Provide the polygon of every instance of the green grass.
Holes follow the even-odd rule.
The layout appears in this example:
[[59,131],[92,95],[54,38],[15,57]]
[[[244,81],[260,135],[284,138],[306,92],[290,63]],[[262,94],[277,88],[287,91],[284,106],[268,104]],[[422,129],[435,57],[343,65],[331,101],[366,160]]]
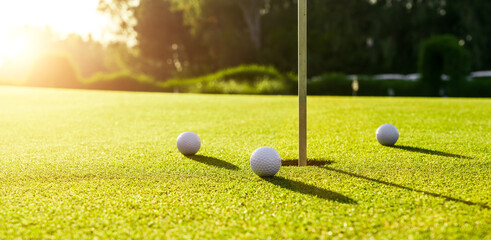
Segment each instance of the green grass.
[[[249,166],[249,155],[260,146],[275,147],[287,164],[295,161],[297,153],[297,101],[295,97],[204,95],[191,95],[38,89],[2,87],[0,93],[0,238],[45,239],[89,238],[138,239],[170,238],[215,239],[321,239],[325,238],[388,239],[424,239],[428,238],[461,239],[491,239],[491,99],[375,98],[323,97],[309,97],[309,157],[327,165],[305,167],[283,166],[275,178],[262,179],[254,175]],[[202,138],[202,148],[196,157],[181,156],[175,146],[176,137],[183,131],[194,131]],[[376,128],[383,123],[391,123],[398,127],[401,135],[396,147],[385,147],[378,144],[374,136]]]

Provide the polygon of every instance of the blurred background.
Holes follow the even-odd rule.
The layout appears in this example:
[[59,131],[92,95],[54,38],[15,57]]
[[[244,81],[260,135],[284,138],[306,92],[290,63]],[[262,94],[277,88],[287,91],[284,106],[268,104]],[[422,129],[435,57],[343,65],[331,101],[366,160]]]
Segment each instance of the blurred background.
[[[113,90],[244,94],[297,94],[297,0],[21,0],[0,2],[0,85]],[[312,95],[412,96],[491,97],[491,1],[470,0],[308,0],[308,92]]]

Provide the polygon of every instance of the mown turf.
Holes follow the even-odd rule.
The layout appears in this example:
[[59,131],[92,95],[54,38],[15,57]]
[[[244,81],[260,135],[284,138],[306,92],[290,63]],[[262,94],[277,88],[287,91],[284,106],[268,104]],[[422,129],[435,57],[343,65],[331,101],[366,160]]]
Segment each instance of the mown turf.
[[[489,239],[491,230],[491,99],[366,98],[322,97],[309,98],[309,157],[316,166],[303,167],[283,166],[275,178],[261,179],[253,174],[249,166],[249,156],[257,147],[268,146],[276,148],[288,166],[297,160],[297,99],[293,97],[190,95],[37,89],[1,87],[0,95],[0,238],[56,238],[169,239],[173,238],[214,239],[234,238],[253,239],[314,239],[331,238],[424,239],[428,238],[461,239]],[[196,157],[183,157],[174,146],[178,134],[185,131],[195,131],[202,138],[202,148]],[[400,138],[395,148],[378,145],[374,136],[376,128],[383,123],[391,123],[399,128]]]

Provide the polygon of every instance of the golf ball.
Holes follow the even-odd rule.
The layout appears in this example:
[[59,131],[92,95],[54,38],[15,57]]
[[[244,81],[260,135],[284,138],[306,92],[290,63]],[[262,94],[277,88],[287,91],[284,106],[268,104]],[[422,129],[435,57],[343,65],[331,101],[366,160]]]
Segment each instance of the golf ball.
[[179,135],[177,139],[177,147],[180,152],[185,155],[192,155],[196,154],[199,150],[200,149],[201,143],[200,139],[196,133],[192,132],[184,132]]
[[399,137],[399,133],[397,128],[394,125],[390,124],[382,124],[376,131],[376,137],[379,143],[386,146],[390,146],[394,145],[397,141]]
[[267,177],[274,176],[279,170],[281,166],[281,158],[278,152],[274,149],[270,147],[260,147],[253,152],[250,159],[250,164],[252,171],[256,174],[261,177]]

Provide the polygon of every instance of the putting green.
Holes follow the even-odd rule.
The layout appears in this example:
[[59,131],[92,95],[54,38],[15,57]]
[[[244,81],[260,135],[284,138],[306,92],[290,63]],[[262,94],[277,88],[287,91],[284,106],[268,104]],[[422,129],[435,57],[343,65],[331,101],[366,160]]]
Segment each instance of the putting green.
[[[193,95],[64,90],[0,87],[0,238],[83,238],[210,238],[276,239],[329,238],[406,238],[485,239],[491,237],[491,99],[473,99],[308,97],[308,155],[311,167],[285,166],[295,164],[297,159],[297,99],[293,96],[259,96]],[[274,178],[262,179],[253,174],[249,166],[249,155],[260,146],[273,146],[280,154],[285,164]],[[202,147],[197,156],[187,157],[180,154],[175,146],[177,136],[184,131],[195,131],[202,139]],[[392,123],[399,129],[400,137],[395,147],[383,147],[375,140],[375,131],[382,123]]]

